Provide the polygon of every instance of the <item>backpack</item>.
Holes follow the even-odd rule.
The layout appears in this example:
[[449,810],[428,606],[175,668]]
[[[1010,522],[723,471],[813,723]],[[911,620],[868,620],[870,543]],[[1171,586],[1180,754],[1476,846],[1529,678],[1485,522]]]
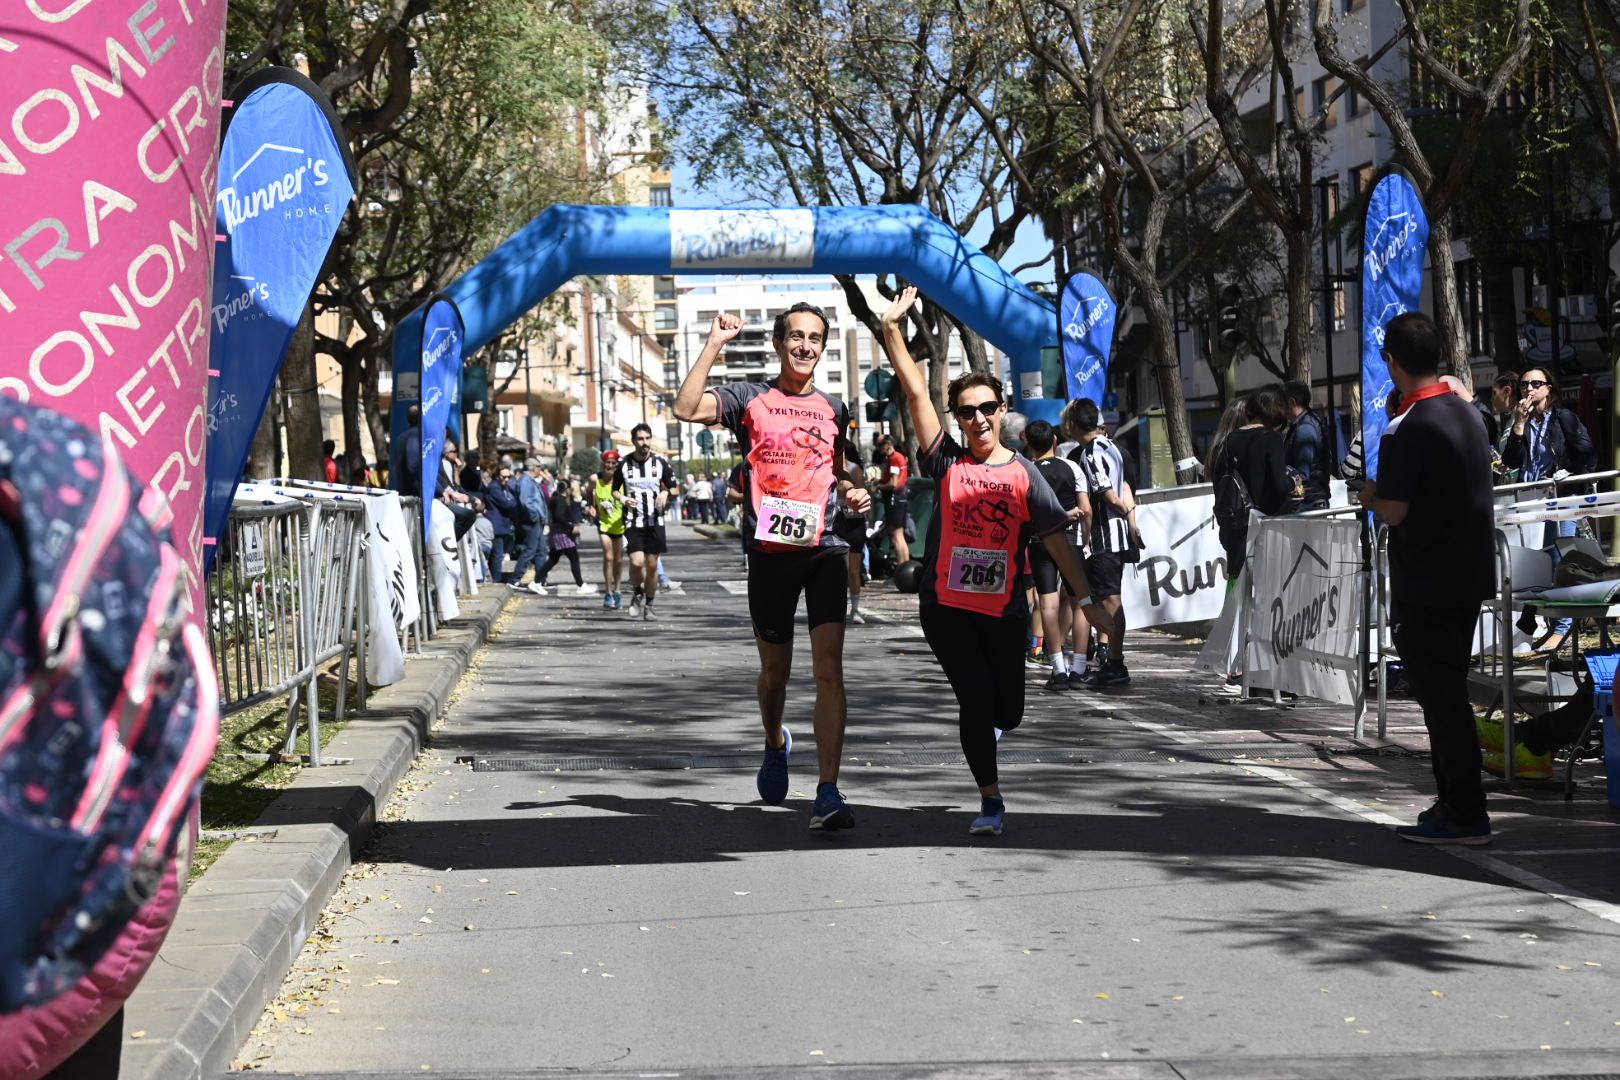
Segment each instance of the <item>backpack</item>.
[[1237,470],[1235,455],[1227,451],[1225,467],[1214,480],[1214,515],[1218,527],[1224,529],[1246,528],[1253,503],[1245,483]]
[[0,1014],[44,1003],[68,988],[96,964],[136,912],[157,893],[190,816],[218,736],[218,693],[212,661],[196,616],[185,611],[187,580],[180,557],[167,541],[169,509],[162,497],[131,479],[111,442],[61,415],[0,396],[0,912]]
[[541,485],[530,475],[524,472],[519,481],[518,516],[528,524],[549,522],[549,512]]

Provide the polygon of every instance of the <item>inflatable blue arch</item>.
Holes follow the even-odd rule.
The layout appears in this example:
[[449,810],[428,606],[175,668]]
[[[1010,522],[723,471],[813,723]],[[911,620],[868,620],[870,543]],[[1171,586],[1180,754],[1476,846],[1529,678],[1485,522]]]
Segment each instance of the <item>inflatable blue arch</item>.
[[[926,209],[911,205],[769,209],[624,207],[559,205],[546,210],[443,291],[458,307],[465,325],[464,356],[483,345],[578,274],[651,276],[751,272],[759,273],[888,274],[902,276],[1009,357],[1014,383],[1007,390],[1014,406],[1034,419],[1056,420],[1064,402],[1044,397],[1041,350],[1059,345],[1058,314],[1054,307]],[[393,357],[396,389],[391,425],[397,436],[414,396],[412,373],[419,372],[424,309],[418,309],[396,327]]]

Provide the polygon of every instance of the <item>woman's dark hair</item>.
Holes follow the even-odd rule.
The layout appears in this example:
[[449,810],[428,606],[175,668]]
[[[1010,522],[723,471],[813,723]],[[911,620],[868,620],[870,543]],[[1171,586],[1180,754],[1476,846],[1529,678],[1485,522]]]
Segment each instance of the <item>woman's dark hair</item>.
[[1268,428],[1279,431],[1286,427],[1289,420],[1286,397],[1277,386],[1267,386],[1254,391],[1247,400],[1244,413],[1250,422],[1258,422]]
[[773,327],[773,342],[780,343],[785,341],[788,320],[791,315],[802,312],[808,312],[813,314],[821,321],[823,329],[823,341],[825,342],[830,331],[830,324],[824,311],[817,306],[804,302],[797,302],[785,311],[777,315]]
[[949,408],[954,408],[962,392],[973,387],[989,387],[998,403],[1005,403],[1002,383],[996,377],[980,372],[967,372],[949,382],[947,402]]
[[1561,390],[1556,374],[1552,371],[1546,368],[1535,366],[1525,367],[1519,376],[1520,380],[1529,377],[1532,372],[1539,372],[1541,376],[1548,383],[1547,390],[1547,400],[1549,409],[1559,407]]

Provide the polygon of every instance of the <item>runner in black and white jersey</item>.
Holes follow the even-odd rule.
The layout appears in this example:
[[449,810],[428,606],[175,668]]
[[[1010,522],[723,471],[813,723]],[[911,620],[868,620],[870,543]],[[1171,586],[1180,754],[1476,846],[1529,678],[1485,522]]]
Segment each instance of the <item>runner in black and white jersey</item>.
[[632,429],[633,452],[621,462],[621,471],[626,489],[626,547],[630,560],[630,581],[634,591],[628,614],[633,618],[654,619],[653,605],[658,583],[658,565],[660,556],[667,550],[664,516],[675,479],[672,468],[665,459],[651,452],[652,429],[643,422]]
[[1080,444],[1069,456],[1080,465],[1087,479],[1092,511],[1092,525],[1086,570],[1093,600],[1109,618],[1095,624],[1104,642],[1098,664],[1086,683],[1092,690],[1129,684],[1130,677],[1124,661],[1123,644],[1127,624],[1120,594],[1124,562],[1133,561],[1142,543],[1134,520],[1135,494],[1126,478],[1123,456],[1103,432],[1098,407],[1092,399],[1080,399],[1065,410],[1065,422]]
[[[1079,600],[1068,585],[1060,580],[1059,568],[1042,540],[1035,540],[1028,544],[1028,557],[1037,591],[1044,649],[1051,673],[1045,688],[1050,691],[1065,691],[1086,685],[1081,671],[1076,666],[1076,649],[1067,644],[1072,630],[1082,658],[1089,631]],[[1056,432],[1051,424],[1038,420],[1029,424],[1024,435],[1026,446],[1038,472],[1046,480],[1071,524],[1064,530],[1078,563],[1084,563],[1085,537],[1089,531],[1091,518],[1088,478],[1079,463],[1056,456]]]

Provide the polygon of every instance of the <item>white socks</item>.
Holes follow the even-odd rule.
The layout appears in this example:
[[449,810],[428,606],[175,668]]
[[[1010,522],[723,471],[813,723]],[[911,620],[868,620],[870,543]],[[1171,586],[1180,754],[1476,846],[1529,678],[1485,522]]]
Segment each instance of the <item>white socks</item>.
[[1054,675],[1066,675],[1068,671],[1067,658],[1062,653],[1056,653],[1048,655],[1052,671]]

